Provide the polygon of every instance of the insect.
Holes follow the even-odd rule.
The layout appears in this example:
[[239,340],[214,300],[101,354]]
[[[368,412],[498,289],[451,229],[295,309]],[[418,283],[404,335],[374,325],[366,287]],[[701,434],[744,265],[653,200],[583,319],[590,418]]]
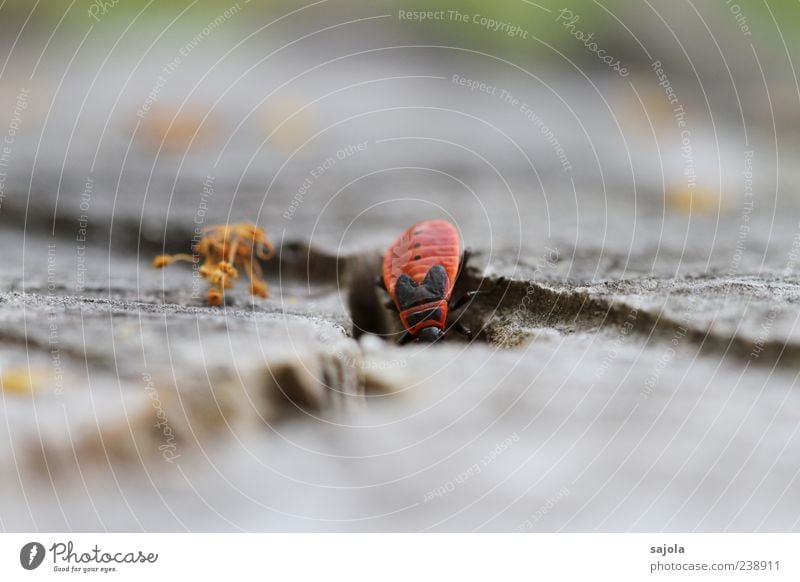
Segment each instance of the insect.
[[222,305],[224,298],[224,290],[232,287],[239,274],[240,269],[247,273],[250,283],[251,294],[265,298],[269,295],[268,284],[264,281],[260,260],[268,260],[274,256],[275,250],[262,228],[247,222],[231,224],[221,224],[209,226],[203,229],[201,237],[192,246],[193,254],[181,253],[171,255],[165,254],[155,257],[152,264],[156,268],[162,268],[176,261],[185,261],[197,263],[203,258],[203,263],[199,268],[199,274],[211,284],[206,298],[213,305]]
[[436,341],[452,328],[470,338],[472,332],[458,322],[448,323],[448,314],[466,304],[475,292],[466,293],[455,302],[451,302],[454,286],[462,272],[469,257],[469,250],[463,250],[457,228],[446,220],[429,220],[415,224],[398,236],[383,256],[382,276],[377,283],[392,297],[386,306],[399,314],[405,331],[398,343],[404,344],[412,340],[428,342]]

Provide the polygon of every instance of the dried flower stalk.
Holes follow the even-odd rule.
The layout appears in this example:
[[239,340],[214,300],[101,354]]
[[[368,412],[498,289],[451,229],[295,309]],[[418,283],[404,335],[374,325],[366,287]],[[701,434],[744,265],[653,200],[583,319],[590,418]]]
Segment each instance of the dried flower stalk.
[[272,258],[276,252],[263,229],[251,223],[242,223],[213,225],[203,229],[203,235],[193,246],[194,254],[179,253],[171,255],[165,254],[155,257],[152,264],[156,268],[162,268],[176,261],[202,262],[198,273],[211,284],[206,298],[213,305],[222,305],[224,298],[224,290],[232,287],[242,270],[248,276],[251,294],[264,298],[269,296],[268,284],[263,280],[263,273],[260,261]]

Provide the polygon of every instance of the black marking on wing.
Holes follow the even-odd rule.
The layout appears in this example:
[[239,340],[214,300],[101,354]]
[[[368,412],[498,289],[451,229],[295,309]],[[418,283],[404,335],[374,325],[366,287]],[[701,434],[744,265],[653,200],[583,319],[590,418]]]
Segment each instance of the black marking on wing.
[[422,285],[426,288],[439,299],[444,298],[448,283],[448,276],[445,268],[441,265],[437,264],[430,268],[423,281]]
[[409,275],[405,274],[400,275],[397,280],[395,286],[395,292],[400,309],[404,310],[414,306],[435,301],[444,299],[449,281],[446,270],[440,265],[435,265],[429,269],[421,285],[418,285]]
[[398,278],[395,285],[395,292],[400,308],[405,309],[409,306],[414,303],[416,295],[416,291],[418,287],[416,282],[407,274],[401,274]]
[[410,326],[415,326],[422,322],[430,320],[434,320],[439,321],[442,317],[442,310],[439,308],[430,308],[432,309],[427,309],[414,313],[408,315],[407,319]]

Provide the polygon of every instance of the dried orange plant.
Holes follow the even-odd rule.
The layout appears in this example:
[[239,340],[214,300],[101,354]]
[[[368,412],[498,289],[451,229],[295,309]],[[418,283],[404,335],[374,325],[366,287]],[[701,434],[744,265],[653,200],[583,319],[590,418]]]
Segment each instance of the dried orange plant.
[[250,292],[254,295],[264,298],[268,297],[268,285],[263,279],[263,273],[259,260],[266,260],[274,257],[274,247],[267,237],[263,229],[250,223],[243,223],[213,225],[203,229],[201,238],[193,245],[194,254],[181,253],[170,255],[165,254],[157,256],[152,263],[155,268],[162,268],[176,261],[203,262],[199,269],[200,275],[210,282],[211,287],[208,292],[207,299],[213,305],[222,305],[224,290],[232,287],[241,270],[247,273],[250,283]]

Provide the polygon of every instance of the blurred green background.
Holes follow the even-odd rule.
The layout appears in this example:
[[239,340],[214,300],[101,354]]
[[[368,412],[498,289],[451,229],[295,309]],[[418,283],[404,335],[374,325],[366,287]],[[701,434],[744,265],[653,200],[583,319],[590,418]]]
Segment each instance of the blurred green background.
[[[252,1],[238,0],[240,5],[248,4],[248,13],[254,15],[259,10],[262,19],[275,18],[307,6],[314,9],[304,11],[303,18],[315,21],[343,21],[353,14],[362,15],[367,11],[377,14],[383,11],[395,13],[399,10],[458,10],[518,24],[545,43],[552,43],[562,32],[549,15],[566,8],[581,16],[581,21],[607,42],[617,42],[621,23],[636,31],[647,20],[657,26],[661,11],[685,11],[688,21],[697,21],[695,10],[710,22],[716,17],[728,18],[731,31],[735,33],[742,18],[752,32],[752,38],[759,40],[759,50],[771,47],[782,51],[785,40],[790,53],[795,54],[800,33],[800,3],[787,0],[760,2],[753,0],[698,0],[692,1],[650,0],[570,0],[566,2],[519,0],[436,0],[431,2],[392,0],[329,0],[298,2],[287,0]],[[0,9],[0,24],[6,35],[19,32],[23,24],[29,29],[50,33],[56,24],[83,30],[96,21],[88,15],[92,10],[106,23],[128,24],[132,19],[158,27],[181,15],[172,28],[194,27],[236,4],[236,0],[82,0],[51,2],[23,0],[6,0]],[[451,22],[416,23],[411,34],[417,39],[439,44],[467,42],[474,48],[509,51],[516,54],[524,53],[525,47],[514,39],[476,26],[463,27]],[[222,34],[236,34],[234,25]],[[776,23],[780,24],[781,34],[776,34]],[[641,32],[642,40],[647,42],[646,32]]]

